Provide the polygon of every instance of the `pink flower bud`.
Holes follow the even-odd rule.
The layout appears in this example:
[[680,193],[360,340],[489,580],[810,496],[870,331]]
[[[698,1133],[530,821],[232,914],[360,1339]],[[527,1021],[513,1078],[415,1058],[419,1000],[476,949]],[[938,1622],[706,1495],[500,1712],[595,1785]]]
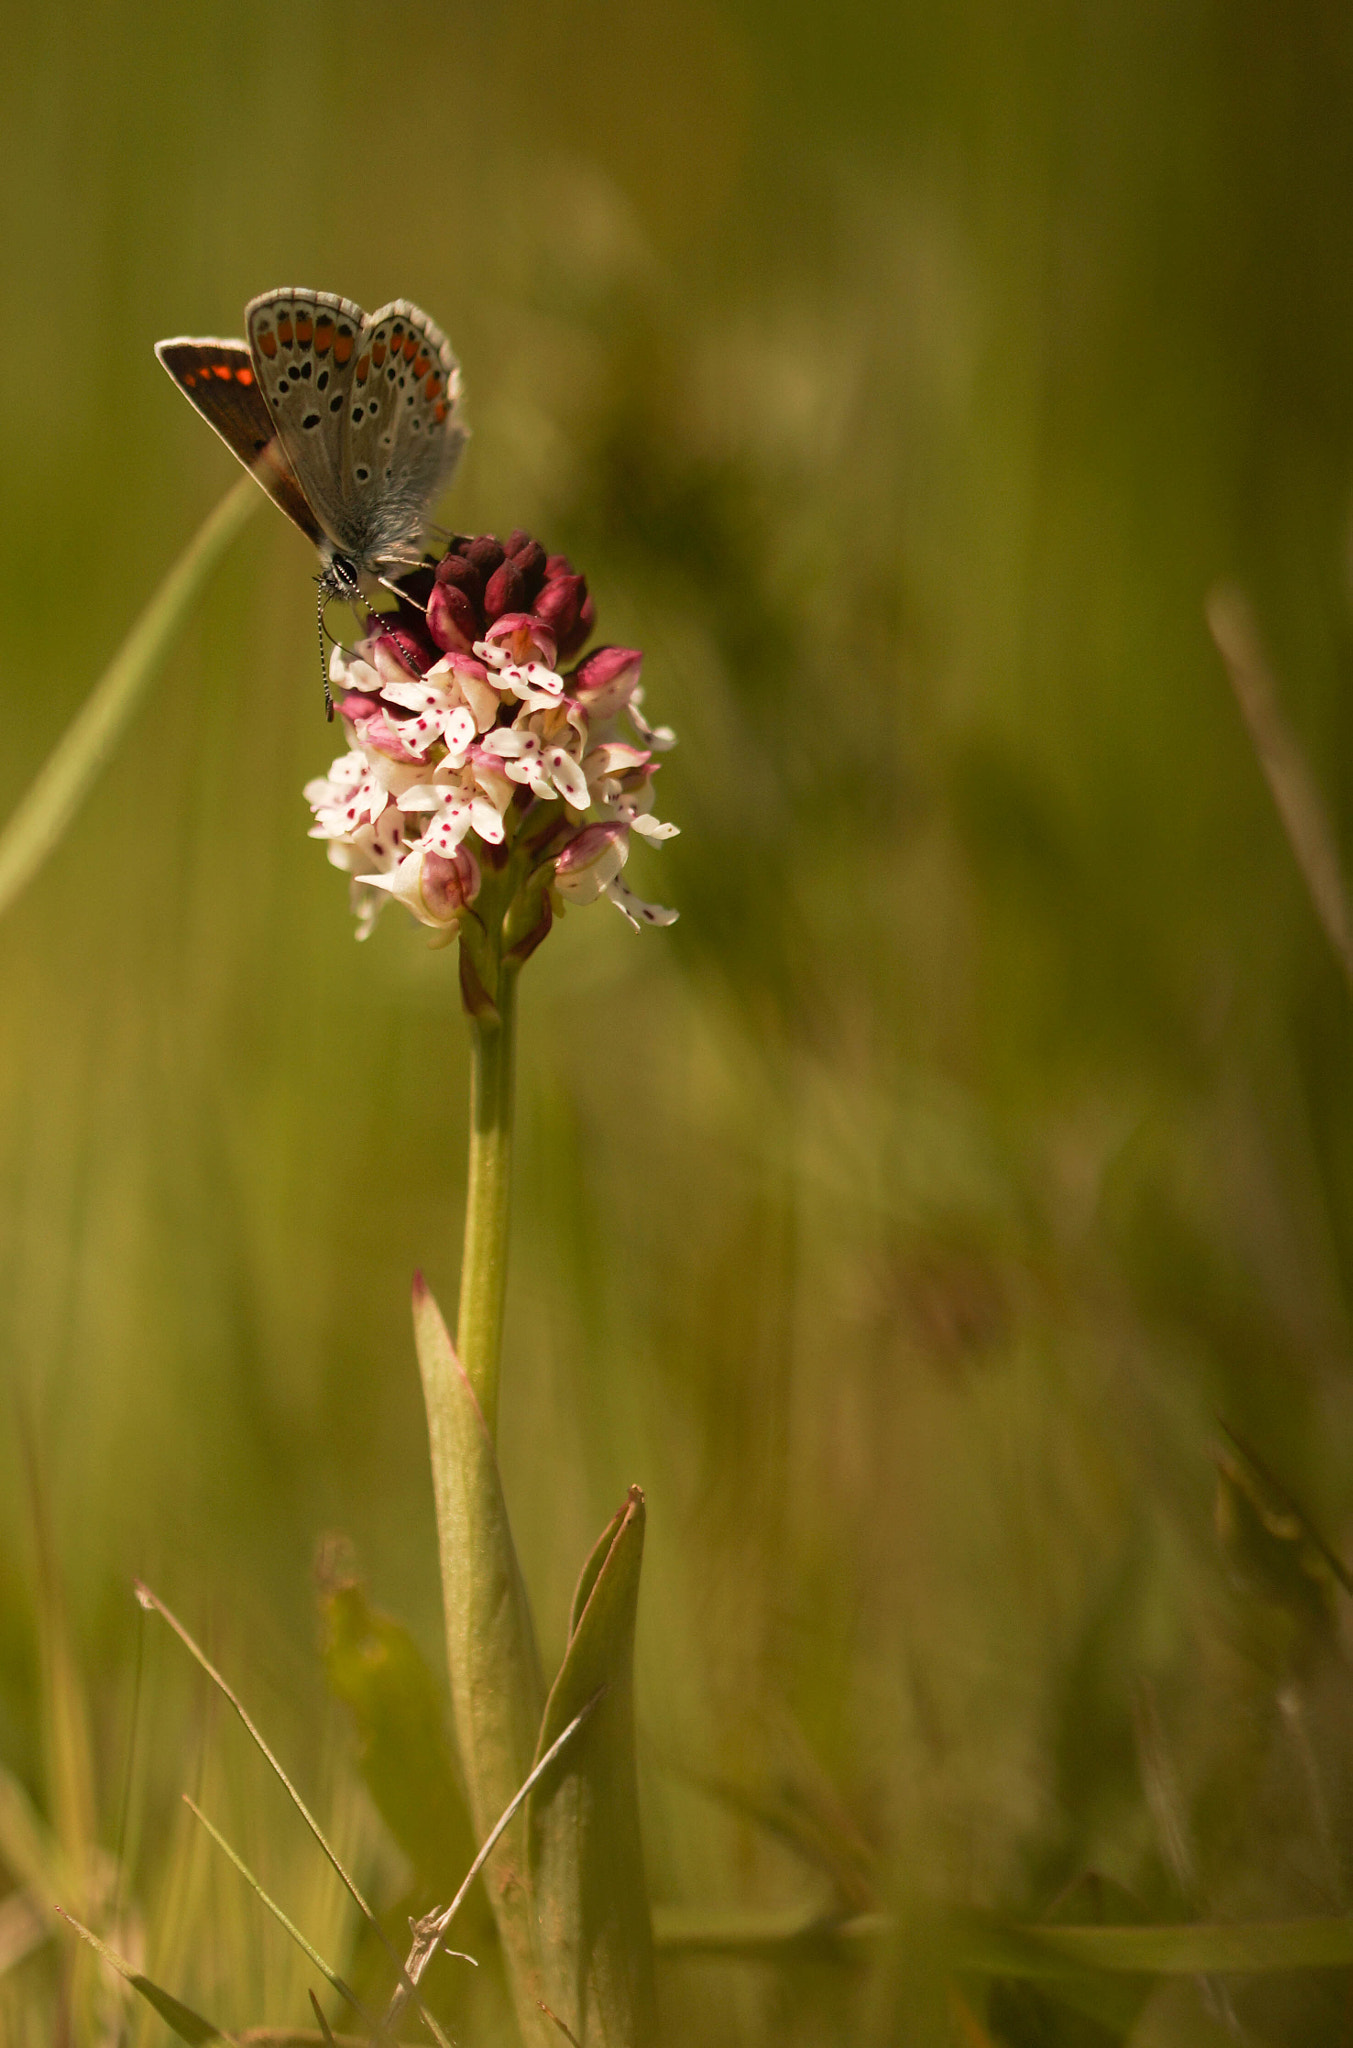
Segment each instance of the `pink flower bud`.
[[429,912],[440,919],[447,920],[457,915],[474,900],[480,888],[480,870],[468,846],[462,845],[448,858],[429,850],[423,852],[420,879],[421,894]]
[[428,600],[427,621],[429,631],[440,650],[469,653],[481,629],[478,611],[469,594],[454,583],[437,581]]
[[591,718],[599,720],[614,715],[627,704],[639,679],[643,657],[639,650],[609,646],[596,649],[565,679],[569,694],[583,704]]
[[484,596],[484,612],[488,620],[494,621],[504,614],[522,610],[525,593],[525,579],[512,560],[508,559],[496,569],[486,584]]
[[352,721],[360,746],[370,752],[378,753],[392,761],[404,764],[421,763],[422,756],[410,748],[400,731],[399,722],[392,719],[383,705],[378,705],[370,716],[355,717]]
[[563,554],[555,554],[547,557],[546,564],[546,572],[547,580],[562,576],[570,576],[575,573],[570,558]]
[[338,701],[337,708],[340,716],[352,722],[372,716],[382,708],[379,698],[359,692],[353,691],[347,693]]
[[546,668],[553,669],[557,656],[556,638],[547,623],[529,612],[504,613],[489,628],[485,637],[491,643],[504,646],[515,663],[523,664],[533,660],[539,660]]
[[555,885],[563,896],[582,902],[592,901],[607,883],[617,878],[628,856],[628,824],[616,820],[585,826],[557,857],[555,865]]
[[574,651],[574,638],[587,592],[586,580],[580,575],[562,575],[546,580],[533,606],[535,616],[545,621],[554,632],[560,656],[565,658]]
[[525,529],[513,529],[505,545],[505,552],[508,558],[514,557],[520,552],[532,544],[533,538]]
[[406,681],[421,674],[423,665],[418,656],[414,635],[407,630],[397,628],[382,632],[363,645],[362,654],[385,681]]

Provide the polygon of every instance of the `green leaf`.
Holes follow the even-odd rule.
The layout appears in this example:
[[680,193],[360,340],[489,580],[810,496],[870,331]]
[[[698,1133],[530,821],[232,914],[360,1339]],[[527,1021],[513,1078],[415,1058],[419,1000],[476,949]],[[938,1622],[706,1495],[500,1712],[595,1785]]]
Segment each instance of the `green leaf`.
[[131,1966],[70,1914],[62,1912],[62,1916],[91,1948],[150,2004],[179,2039],[197,2048],[202,2044],[230,2039],[223,2031]]
[[531,1865],[550,2008],[573,2034],[593,2048],[642,2048],[655,2037],[652,1941],[639,1827],[633,1715],[633,1646],[645,1522],[644,1495],[635,1486],[584,1566],[575,1598],[568,1647],[545,1710],[537,1751],[542,1755],[573,1716],[601,1695],[586,1725],[533,1790],[528,1805]]
[[[455,1732],[477,1838],[485,1839],[532,1769],[545,1694],[531,1614],[513,1543],[494,1450],[482,1412],[435,1301],[418,1274],[413,1291],[414,1329],[428,1419]],[[488,1889],[514,1986],[520,2023],[528,2039],[558,2043],[539,2011],[540,1979],[527,1855],[526,1816],[517,1814],[485,1867]]]
[[444,1901],[456,1888],[476,1852],[476,1837],[447,1736],[441,1690],[413,1637],[401,1623],[371,1607],[361,1583],[345,1577],[322,1590],[320,1603],[325,1625],[324,1665],[330,1690],[350,1709],[359,1738],[359,1768],[379,1812],[425,1887]]
[[220,558],[262,498],[247,477],[231,490],[204,523],[135,622],[122,645],[0,832],[0,916],[11,906],[57,844],[113,750],[128,719],[161,666],[192,605]]

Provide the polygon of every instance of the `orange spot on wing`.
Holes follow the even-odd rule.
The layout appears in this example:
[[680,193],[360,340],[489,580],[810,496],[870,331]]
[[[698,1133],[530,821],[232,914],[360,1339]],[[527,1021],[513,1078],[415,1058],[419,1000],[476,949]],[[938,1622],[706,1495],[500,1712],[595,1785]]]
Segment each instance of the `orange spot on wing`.
[[334,345],[334,354],[335,362],[341,366],[346,365],[351,356],[354,343],[351,331],[345,328],[339,330]]
[[403,353],[405,360],[411,362],[416,354],[418,349],[417,337],[411,333],[403,344]]
[[321,316],[316,323],[314,331],[314,343],[316,354],[327,354],[332,342],[334,329],[332,319],[328,316]]
[[277,338],[271,328],[260,328],[256,337],[257,345],[261,352],[270,360],[274,358],[277,352]]
[[441,390],[441,379],[438,373],[434,372],[427,377],[424,389],[425,395],[428,400],[434,399]]
[[253,370],[247,366],[239,366],[234,373],[236,381],[242,385],[247,386],[254,384]]
[[314,329],[311,317],[305,313],[297,318],[296,330],[298,345],[303,348],[309,348],[312,338]]
[[290,347],[293,342],[293,325],[289,315],[282,315],[279,319],[277,325],[277,335],[284,346]]
[[212,366],[214,375],[219,379],[229,381],[233,374],[230,364],[218,363]]
[[380,338],[374,343],[372,351],[372,358],[376,367],[380,368],[384,363],[387,355],[387,347],[384,338]]
[[414,371],[415,377],[421,379],[426,375],[430,365],[430,359],[425,349],[424,350],[419,352],[414,365]]
[[449,410],[448,404],[446,400],[440,400],[435,407],[434,418],[437,423],[441,423],[446,417]]
[[366,384],[370,365],[370,353],[360,356],[355,368],[355,381],[359,384]]

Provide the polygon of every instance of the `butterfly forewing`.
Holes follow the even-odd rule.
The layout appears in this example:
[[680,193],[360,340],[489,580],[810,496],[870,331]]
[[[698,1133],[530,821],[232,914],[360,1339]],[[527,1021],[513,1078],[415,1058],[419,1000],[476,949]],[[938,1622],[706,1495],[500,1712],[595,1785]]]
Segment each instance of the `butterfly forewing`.
[[369,316],[363,327],[345,422],[343,463],[352,496],[354,530],[361,533],[370,558],[391,565],[416,559],[432,504],[449,481],[465,438],[459,415],[460,373],[447,339],[418,307],[399,299]]
[[271,413],[257,383],[249,349],[240,341],[178,336],[155,344],[157,357],[183,393],[284,512],[318,546],[323,535],[277,433]]
[[246,307],[246,326],[253,367],[265,402],[292,467],[301,480],[313,514],[332,544],[344,554],[353,554],[349,494],[344,481],[341,428],[364,318],[361,308],[339,296],[289,288],[259,296]]

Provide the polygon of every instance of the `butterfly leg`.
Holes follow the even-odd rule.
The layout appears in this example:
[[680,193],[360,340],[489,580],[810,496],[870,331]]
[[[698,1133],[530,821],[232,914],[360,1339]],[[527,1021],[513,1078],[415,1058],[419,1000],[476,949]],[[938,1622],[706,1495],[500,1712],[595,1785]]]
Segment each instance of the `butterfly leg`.
[[317,620],[322,684],[327,721],[332,723],[334,716],[334,705],[330,688],[325,646],[326,627],[325,622],[325,610],[330,594],[325,585],[325,581],[322,577],[319,581],[317,608]]
[[383,587],[394,595],[403,603],[425,614],[428,608],[398,583],[381,574],[376,579]]
[[332,722],[335,713],[328,677],[328,666],[325,656],[325,643],[327,637],[326,614],[327,604],[336,597],[358,605],[365,600],[355,571],[346,558],[336,554],[329,562],[318,579],[318,621],[322,676],[327,719]]

